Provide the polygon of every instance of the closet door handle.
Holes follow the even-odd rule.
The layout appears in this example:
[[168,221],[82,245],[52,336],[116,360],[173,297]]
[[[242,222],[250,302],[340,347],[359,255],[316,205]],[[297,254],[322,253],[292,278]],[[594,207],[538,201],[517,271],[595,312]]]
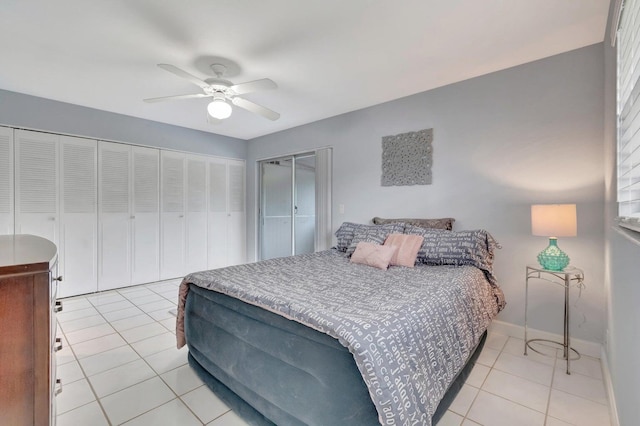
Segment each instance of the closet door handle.
[[58,313],[59,312],[63,311],[63,308],[62,301],[56,301],[55,304],[54,312]]
[[61,276],[57,276],[59,277],[54,277],[53,276],[52,281],[57,281],[61,282],[63,281],[63,277]]
[[62,338],[56,338],[55,341],[57,345],[54,348],[54,352],[57,352],[63,349],[63,345],[61,339]]
[[60,378],[56,379],[56,387],[54,392],[54,396],[55,396],[59,395],[62,391],[62,382]]

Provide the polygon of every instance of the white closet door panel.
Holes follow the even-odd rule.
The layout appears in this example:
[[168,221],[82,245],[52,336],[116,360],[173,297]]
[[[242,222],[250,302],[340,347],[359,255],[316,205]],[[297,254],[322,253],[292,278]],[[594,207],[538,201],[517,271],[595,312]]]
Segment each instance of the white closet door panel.
[[161,279],[167,279],[180,277],[184,275],[186,270],[186,254],[185,195],[185,155],[180,153],[161,151],[161,227],[160,236],[161,240],[160,273]]
[[130,234],[129,213],[109,213],[101,216],[99,227],[99,239],[100,243],[98,288],[101,291],[130,285],[131,277],[130,272],[131,268],[130,263],[131,254],[129,249],[130,245]]
[[132,285],[159,281],[159,214],[157,213],[136,213],[135,218],[132,222],[132,233],[133,239],[132,256]]
[[58,144],[59,136],[45,133],[20,130],[15,130],[15,137],[15,222],[16,233],[27,233],[47,238],[55,244],[59,245],[58,204]]
[[236,161],[229,161],[228,170],[228,189],[229,199],[228,203],[230,212],[245,212],[245,167],[244,162]]
[[227,255],[227,223],[228,217],[226,212],[215,212],[209,213],[208,228],[208,269],[213,269],[228,266]]
[[160,275],[161,279],[169,279],[181,277],[185,275],[186,268],[185,261],[185,222],[184,215],[173,213],[162,213],[161,240],[161,257],[160,261],[161,267],[161,271]]
[[160,151],[152,148],[133,147],[133,202],[134,212],[132,224],[132,284],[138,284],[151,282],[159,280],[160,268],[159,264],[160,242],[159,185]]
[[206,158],[190,157],[187,160],[187,212],[207,212],[207,206],[206,199],[207,195],[206,191],[207,187],[207,162]]
[[61,178],[60,187],[60,213],[61,235],[59,249],[59,270],[65,279],[59,290],[61,297],[65,297],[97,291],[97,160],[97,141],[63,136],[60,140],[60,174]]
[[228,265],[232,265],[241,264],[246,262],[245,223],[245,219],[246,217],[244,213],[232,213],[229,214],[227,224],[227,261]]
[[98,145],[98,183],[99,216],[98,285],[99,290],[111,289],[130,285],[131,277],[131,247],[130,180],[131,147],[127,145],[100,141]]
[[97,223],[94,215],[79,213],[65,213],[62,225],[59,252],[59,270],[64,279],[58,288],[58,297],[66,297],[98,291],[97,278]]
[[134,188],[133,192],[134,208],[134,213],[155,213],[159,212],[159,150],[151,148],[133,147],[133,174]]
[[226,161],[221,160],[219,161],[210,161],[209,166],[209,212],[220,212],[227,213],[227,170]]
[[14,152],[13,129],[5,127],[0,127],[0,235],[13,234],[14,232],[14,172]]
[[189,273],[208,269],[208,250],[207,227],[207,212],[193,212],[188,214],[187,219],[187,268],[186,272]]

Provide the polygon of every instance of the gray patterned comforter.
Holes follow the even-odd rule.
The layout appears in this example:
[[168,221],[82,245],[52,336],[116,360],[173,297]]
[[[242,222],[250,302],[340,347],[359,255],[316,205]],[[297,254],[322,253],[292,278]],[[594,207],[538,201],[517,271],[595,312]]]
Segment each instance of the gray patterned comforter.
[[[488,282],[483,271],[472,266],[429,266],[417,264],[414,268],[393,267],[385,271],[363,265],[351,264],[345,254],[333,249],[322,252],[276,259],[190,274],[182,282],[179,309],[179,325],[183,312],[189,283],[226,294],[276,313],[334,337],[352,353],[375,405],[382,425],[429,425],[439,402],[493,318],[499,311],[498,302],[502,297],[502,290]],[[178,324],[178,345],[184,345],[183,333]]]

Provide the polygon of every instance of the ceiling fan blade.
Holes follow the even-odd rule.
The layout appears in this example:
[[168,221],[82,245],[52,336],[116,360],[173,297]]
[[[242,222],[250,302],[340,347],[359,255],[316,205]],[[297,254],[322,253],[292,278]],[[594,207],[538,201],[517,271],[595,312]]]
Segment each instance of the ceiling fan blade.
[[267,78],[262,79],[238,84],[230,87],[235,93],[239,95],[257,91],[262,90],[273,89],[277,89],[277,84],[273,81]]
[[213,95],[201,94],[186,94],[184,95],[180,95],[161,97],[144,99],[144,102],[151,103],[164,101],[171,100],[176,100],[196,98],[210,97]]
[[208,88],[209,86],[207,83],[187,72],[172,65],[168,64],[158,64],[158,68],[159,67],[178,76],[188,80],[193,83],[204,89]]
[[280,114],[274,111],[250,101],[240,97],[235,97],[231,100],[234,105],[260,115],[268,119],[273,121],[277,120],[280,116]]

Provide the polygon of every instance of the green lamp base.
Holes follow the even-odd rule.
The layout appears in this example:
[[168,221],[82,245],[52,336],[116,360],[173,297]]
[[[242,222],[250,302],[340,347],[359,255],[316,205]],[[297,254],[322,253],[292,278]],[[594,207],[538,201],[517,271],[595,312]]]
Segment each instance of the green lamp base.
[[562,251],[557,245],[557,238],[553,237],[549,237],[549,246],[544,250],[538,254],[537,259],[541,266],[545,269],[553,271],[562,271],[569,264],[570,260],[567,254]]

